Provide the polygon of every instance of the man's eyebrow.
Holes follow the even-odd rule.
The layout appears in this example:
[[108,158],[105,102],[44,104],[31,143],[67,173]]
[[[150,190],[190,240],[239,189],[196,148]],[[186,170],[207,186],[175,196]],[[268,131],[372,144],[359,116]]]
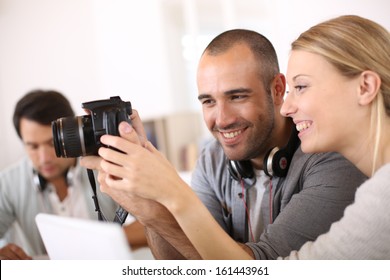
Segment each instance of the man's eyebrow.
[[[237,89],[232,89],[224,92],[224,95],[231,95],[241,93],[252,93],[252,90],[248,88],[235,88]],[[198,95],[198,100],[207,99],[207,98],[211,98],[213,97],[209,94],[202,94]]]
[[[39,145],[39,143],[32,141],[29,141],[25,142],[25,145]],[[52,144],[53,142],[53,138],[51,138],[43,142],[45,144]]]
[[240,93],[251,93],[252,91],[252,89],[246,88],[235,88],[237,89],[232,89],[225,92],[224,94],[226,95],[230,95]]
[[211,95],[209,94],[202,94],[198,95],[198,100],[207,99],[207,98],[211,98]]

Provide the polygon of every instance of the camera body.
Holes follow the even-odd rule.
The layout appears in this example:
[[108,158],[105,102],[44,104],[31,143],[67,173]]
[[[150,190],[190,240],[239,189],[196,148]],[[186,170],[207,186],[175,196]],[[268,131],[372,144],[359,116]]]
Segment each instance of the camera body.
[[100,147],[104,146],[100,141],[100,137],[105,134],[115,135],[119,136],[118,126],[120,122],[125,121],[130,123],[130,116],[132,112],[131,103],[123,101],[119,96],[114,96],[109,99],[86,102],[81,105],[86,110],[90,111],[90,115],[60,118],[52,122],[52,129],[54,146],[57,157],[76,157],[90,155],[97,155]]

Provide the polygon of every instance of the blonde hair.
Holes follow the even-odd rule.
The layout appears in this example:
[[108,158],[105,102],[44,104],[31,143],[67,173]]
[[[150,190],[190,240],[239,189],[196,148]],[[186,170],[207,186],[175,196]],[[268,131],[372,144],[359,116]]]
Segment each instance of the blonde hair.
[[321,55],[339,71],[341,75],[351,78],[361,74],[364,71],[370,70],[378,74],[381,80],[381,84],[376,98],[372,105],[371,120],[371,128],[370,135],[375,134],[374,138],[373,171],[374,173],[378,155],[379,143],[382,131],[382,123],[381,118],[390,117],[390,33],[382,26],[368,19],[353,15],[345,15],[321,23],[309,29],[298,37],[292,44],[292,50],[302,50]]

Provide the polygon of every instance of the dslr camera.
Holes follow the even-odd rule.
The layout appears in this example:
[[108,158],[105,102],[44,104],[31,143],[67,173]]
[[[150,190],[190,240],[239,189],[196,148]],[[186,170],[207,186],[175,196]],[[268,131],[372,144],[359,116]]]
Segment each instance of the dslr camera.
[[129,117],[132,113],[131,103],[123,101],[118,95],[104,100],[98,100],[82,103],[82,107],[90,112],[90,115],[60,118],[52,122],[52,129],[54,146],[57,157],[62,157],[67,158],[91,155],[97,155],[100,147],[104,146],[100,141],[100,137],[105,134],[115,135],[119,136],[118,126],[121,121],[131,122]]

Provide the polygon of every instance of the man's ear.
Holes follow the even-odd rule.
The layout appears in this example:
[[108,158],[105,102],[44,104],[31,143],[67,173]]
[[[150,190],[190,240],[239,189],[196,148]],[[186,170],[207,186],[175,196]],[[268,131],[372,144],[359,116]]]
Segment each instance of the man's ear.
[[272,83],[272,94],[275,106],[276,105],[280,105],[282,104],[284,100],[284,96],[286,88],[286,80],[284,75],[280,73],[278,73],[274,78],[273,82]]
[[381,85],[381,80],[379,76],[376,72],[368,70],[367,71],[363,71],[360,76],[360,86],[358,94],[358,101],[359,105],[367,105],[373,101],[376,97],[379,91],[379,89]]

